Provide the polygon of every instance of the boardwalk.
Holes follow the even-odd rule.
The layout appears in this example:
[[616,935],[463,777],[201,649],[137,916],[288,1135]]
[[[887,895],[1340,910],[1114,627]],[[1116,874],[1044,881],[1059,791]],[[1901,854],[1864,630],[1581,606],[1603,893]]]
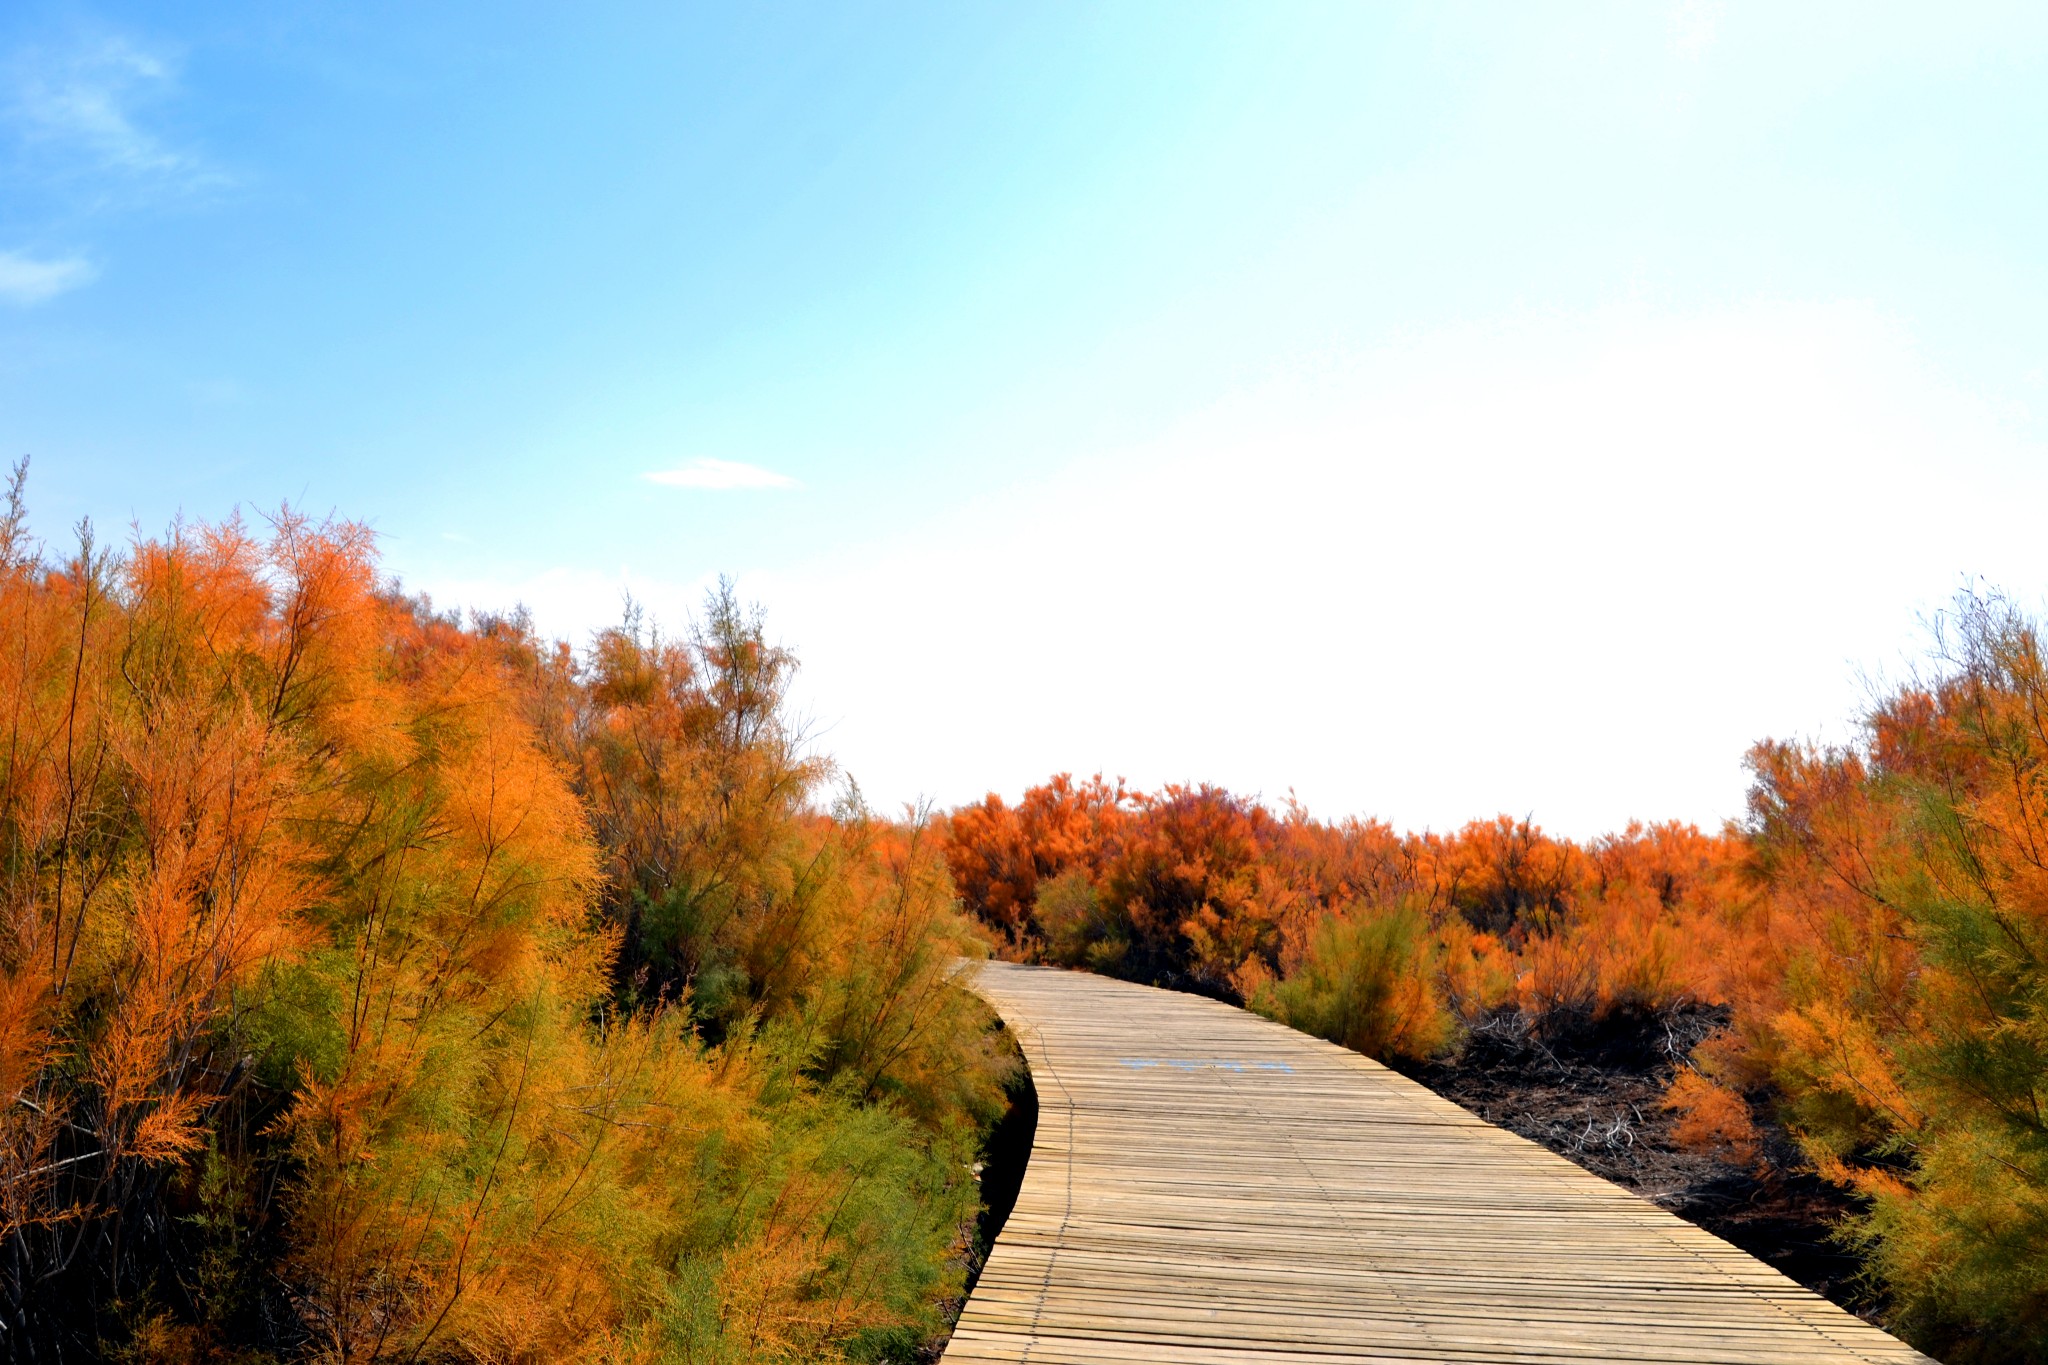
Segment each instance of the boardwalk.
[[984,964],[976,984],[1022,1041],[1041,1101],[1037,1135],[1021,1194],[944,1356],[946,1362],[1245,1362],[1756,1362],[1907,1362],[1925,1358],[1734,1248],[1520,1138],[1488,1124],[1369,1060],[1212,1001],[1056,970]]

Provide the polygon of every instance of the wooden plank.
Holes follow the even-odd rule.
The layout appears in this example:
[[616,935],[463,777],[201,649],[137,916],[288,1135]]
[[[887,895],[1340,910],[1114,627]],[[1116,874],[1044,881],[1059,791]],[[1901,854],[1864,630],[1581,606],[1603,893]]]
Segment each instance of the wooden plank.
[[1039,1123],[1023,1187],[942,1359],[952,1362],[1037,1362],[1041,1365],[1358,1365],[1362,1362],[1581,1365],[1591,1361],[1732,1365],[1923,1362],[1927,1358],[1700,1229],[1463,1110],[1370,1060],[1217,1002],[1054,969],[991,963],[973,966],[974,983],[1020,1038],[1039,1094]]

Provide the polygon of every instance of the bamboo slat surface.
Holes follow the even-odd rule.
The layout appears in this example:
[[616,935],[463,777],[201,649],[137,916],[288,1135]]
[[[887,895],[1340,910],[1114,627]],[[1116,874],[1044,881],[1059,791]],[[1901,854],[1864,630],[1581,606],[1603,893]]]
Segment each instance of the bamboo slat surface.
[[1023,1044],[1040,1101],[1036,1136],[1020,1195],[946,1349],[945,1362],[1190,1362],[1636,1362],[1907,1362],[1927,1359],[1741,1251],[1525,1140],[1491,1125],[1368,1059],[1218,1002],[1055,969],[986,963],[973,980]]

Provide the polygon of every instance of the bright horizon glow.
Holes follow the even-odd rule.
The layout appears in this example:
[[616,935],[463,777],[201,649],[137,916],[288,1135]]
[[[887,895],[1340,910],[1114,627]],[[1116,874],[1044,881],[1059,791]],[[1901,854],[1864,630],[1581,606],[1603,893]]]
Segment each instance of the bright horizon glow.
[[1059,770],[1199,782],[1421,829],[1507,812],[1582,837],[1640,818],[1716,823],[1741,812],[1744,749],[1763,736],[1845,737],[1873,685],[1911,665],[1929,616],[1972,583],[2043,602],[2048,552],[2029,515],[2048,501],[2048,16],[2019,4],[1952,11],[1695,3],[1477,11],[1308,4],[703,12],[384,7],[287,16],[238,0],[196,15],[34,0],[0,21],[0,454],[32,454],[31,515],[54,544],[78,517],[145,528],[289,500],[376,526],[390,570],[443,606],[529,607],[542,630],[582,640],[633,599],[673,626],[727,573],[803,660],[798,697],[820,740],[877,804],[1016,794]]
[[796,488],[802,486],[792,478],[745,463],[700,457],[676,468],[649,472],[640,476],[647,482],[669,487],[715,490]]

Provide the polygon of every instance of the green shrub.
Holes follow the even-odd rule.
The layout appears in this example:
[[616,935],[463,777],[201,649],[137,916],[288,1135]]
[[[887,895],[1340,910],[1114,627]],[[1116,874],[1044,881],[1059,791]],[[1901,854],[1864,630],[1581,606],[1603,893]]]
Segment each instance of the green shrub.
[[1355,906],[1349,914],[1325,918],[1317,927],[1304,961],[1292,975],[1259,991],[1252,1003],[1256,1010],[1291,1026],[1381,1060],[1397,1057],[1422,1060],[1441,1054],[1455,1038],[1455,1021],[1443,1005],[1434,986],[1435,952],[1425,917],[1407,906],[1374,913]]

